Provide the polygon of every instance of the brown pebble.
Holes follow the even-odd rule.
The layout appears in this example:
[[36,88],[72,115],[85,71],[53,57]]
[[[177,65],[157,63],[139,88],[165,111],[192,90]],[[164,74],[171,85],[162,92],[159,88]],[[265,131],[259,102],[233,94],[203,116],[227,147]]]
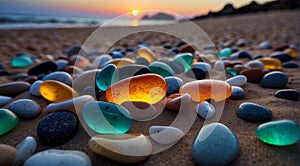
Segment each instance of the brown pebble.
[[17,149],[14,147],[9,145],[1,144],[0,145],[0,151],[1,153],[0,158],[0,162],[1,166],[10,166],[12,165],[14,160],[15,160],[17,153]]
[[180,53],[192,53],[192,55],[195,51],[195,49],[193,47],[189,45],[186,45],[180,48]]
[[252,68],[248,69],[245,69],[240,72],[240,75],[243,75],[247,77],[247,81],[250,82],[255,83],[259,83],[260,81],[263,77],[265,73],[264,73],[263,69],[259,68]]
[[[179,111],[181,107],[181,103],[187,104],[185,103],[190,102],[191,98],[192,97],[188,94],[181,95],[179,96],[177,94],[175,95],[170,97],[169,96],[166,104],[166,108],[170,110]],[[174,96],[178,96],[179,97],[176,97]],[[173,97],[175,97],[175,98],[171,98]]]
[[29,83],[21,81],[17,81],[19,82],[13,82],[5,84],[0,85],[0,95],[7,96],[15,96],[23,92],[28,91],[31,85]]

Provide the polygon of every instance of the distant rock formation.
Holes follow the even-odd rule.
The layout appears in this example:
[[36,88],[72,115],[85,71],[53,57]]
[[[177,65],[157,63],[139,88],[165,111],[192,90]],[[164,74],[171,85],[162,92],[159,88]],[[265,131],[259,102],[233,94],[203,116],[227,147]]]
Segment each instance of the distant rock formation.
[[224,16],[240,14],[252,13],[265,11],[276,10],[295,9],[299,9],[300,7],[300,0],[278,0],[276,1],[272,1],[261,5],[253,1],[249,4],[236,9],[234,8],[232,4],[226,4],[223,8],[222,10],[215,12],[211,12],[211,11],[206,15],[197,16],[192,19],[193,20],[197,20],[212,17]]
[[145,20],[175,20],[175,17],[171,15],[164,13],[159,12],[159,13],[156,14],[152,16],[146,15],[145,15],[140,19]]

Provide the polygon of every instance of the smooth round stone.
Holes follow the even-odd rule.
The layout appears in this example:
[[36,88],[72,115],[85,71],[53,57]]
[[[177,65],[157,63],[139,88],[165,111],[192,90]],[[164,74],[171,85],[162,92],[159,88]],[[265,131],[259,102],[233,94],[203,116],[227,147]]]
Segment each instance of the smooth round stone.
[[113,51],[111,54],[111,55],[113,59],[120,58],[124,58],[124,54],[122,52],[118,51]]
[[64,83],[65,84],[71,86],[72,84],[72,79],[71,75],[66,72],[58,71],[56,72],[54,72],[49,74],[44,77],[43,76],[43,81],[49,80],[53,80]]
[[119,73],[116,66],[114,64],[110,64],[106,66],[101,70],[101,71],[97,73],[96,78],[96,85],[100,91],[106,91],[111,85],[119,80]]
[[149,66],[151,72],[157,74],[161,75],[163,77],[174,76],[175,74],[175,73],[172,68],[168,65],[162,62],[155,61],[155,62],[150,63]]
[[136,60],[136,64],[138,64],[148,66],[149,64],[149,62],[146,58],[142,57],[136,57],[135,62]]
[[0,87],[0,95],[6,96],[10,96],[10,97],[19,95],[20,94],[26,91],[28,91],[31,85],[29,83],[21,81],[17,81],[19,82],[12,82],[4,84],[1,84]]
[[185,84],[182,86],[181,87],[179,91],[181,94],[185,94],[186,93],[190,94],[193,101],[198,102],[202,102],[208,99],[213,99],[217,102],[222,101],[230,97],[231,95],[231,87],[227,82],[218,80],[196,80],[198,81],[193,81]]
[[189,104],[191,100],[191,96],[188,94],[181,95],[179,94],[172,94],[176,96],[175,97],[169,96],[169,97],[166,104],[166,108],[170,110],[178,111],[185,105]]
[[213,105],[206,101],[205,101],[203,102],[202,102],[196,105],[195,109],[198,115],[200,115],[202,118],[207,119],[211,118],[215,113],[215,107]]
[[151,126],[149,129],[149,133],[151,138],[160,144],[166,145],[169,144],[175,143],[179,141],[184,135],[183,131],[175,127],[169,126]]
[[57,71],[59,71],[64,70],[67,66],[69,62],[66,60],[61,60],[63,59],[59,60],[55,62],[57,66]]
[[69,86],[60,82],[52,80],[46,80],[48,81],[44,81],[40,86],[40,90],[41,96],[42,96],[46,99],[52,102],[59,102],[73,98],[78,96],[77,92],[74,90]]
[[133,76],[117,82],[111,85],[111,86],[106,92],[106,98],[108,102],[119,104],[119,105],[126,101],[132,101],[145,102],[150,104],[154,104],[158,102],[164,98],[166,94],[167,89],[167,85],[164,79],[160,76],[156,74],[142,74],[144,75]]
[[239,144],[238,140],[233,132],[226,126],[220,123],[210,123],[212,124],[205,125],[198,134],[194,140],[192,147],[192,158],[200,165],[228,165],[238,155],[239,149]]
[[27,82],[31,84],[32,84],[38,80],[37,76],[29,76],[22,81]]
[[283,51],[288,48],[289,48],[289,45],[285,44],[280,44],[282,45],[278,45],[272,49],[274,50],[272,51]]
[[40,85],[45,81],[38,80],[40,81],[35,81],[31,86],[29,90],[29,93],[34,96],[41,96],[40,91]]
[[46,164],[48,166],[89,166],[93,165],[89,157],[84,153],[80,151],[74,150],[65,150],[53,149],[49,149],[51,150],[47,150],[39,152],[30,157],[24,164],[24,166],[38,166]]
[[267,88],[282,88],[288,83],[288,79],[287,75],[282,72],[276,71],[275,72],[271,72],[265,75],[262,79],[260,83],[262,87]]
[[112,160],[116,161],[120,163],[130,164],[137,163],[146,159],[152,152],[152,146],[151,142],[147,137],[142,134],[138,135],[120,134],[116,134],[112,135],[97,135],[92,137],[89,142],[89,146],[92,151],[96,153]]
[[0,96],[0,107],[4,106],[5,105],[10,102],[12,98],[7,96]]
[[287,68],[299,68],[299,65],[297,63],[290,61],[286,62],[285,61],[282,65],[282,67]]
[[110,55],[104,54],[100,56],[98,56],[96,57],[93,62],[92,65],[99,68],[103,68],[105,65],[106,64],[112,60],[112,57]]
[[202,69],[198,68],[191,68],[191,70],[190,68],[186,74],[188,77],[193,78],[199,80],[204,79],[206,75],[206,74]]
[[300,137],[300,130],[299,126],[296,121],[290,120],[285,119],[283,120],[278,120],[264,123],[258,126],[256,130],[256,135],[259,140],[265,143],[278,146],[286,146],[294,144],[298,142]]
[[250,67],[243,65],[236,65],[232,68],[238,73],[239,73],[243,70],[246,69],[250,69]]
[[23,118],[33,118],[37,116],[41,113],[41,108],[35,101],[28,99],[20,99],[10,103],[10,104],[8,108],[11,111],[15,113],[18,117]]
[[18,117],[11,111],[7,109],[1,108],[0,111],[0,135],[4,134],[10,131],[16,127],[19,121]]
[[167,96],[172,95],[170,94],[178,93],[179,91],[179,89],[183,84],[182,78],[181,80],[179,77],[172,76],[168,76],[170,77],[165,77],[165,80],[167,84]]
[[251,61],[252,57],[249,53],[245,51],[240,51],[242,52],[238,52],[231,55],[230,58],[231,60],[242,59],[242,58],[249,59],[250,59]]
[[278,60],[274,58],[264,57],[265,58],[261,58],[258,60],[264,64],[264,68],[265,68],[272,70],[280,70],[282,65],[281,61]]
[[119,74],[121,79],[123,79],[133,76],[144,74],[150,73],[150,71],[149,67],[142,65],[138,65],[134,64],[134,65],[125,66],[118,69]]
[[268,41],[264,41],[265,42],[261,42],[259,45],[259,48],[264,49],[268,49],[272,48],[272,44]]
[[279,90],[275,92],[275,97],[282,98],[282,99],[286,99],[296,101],[300,100],[299,99],[299,97],[300,95],[298,91],[294,89],[286,89],[282,90]]
[[291,60],[292,58],[288,53],[282,52],[276,52],[272,54],[271,53],[270,57],[273,58],[280,60],[282,62],[286,62]]
[[81,55],[86,55],[87,52],[85,47],[83,46],[74,46],[70,47],[66,52],[66,54],[68,57],[72,57],[71,56],[80,54]]
[[121,105],[129,111],[133,119],[139,121],[145,121],[153,119],[155,117],[160,114],[163,110],[164,105],[162,104],[155,105],[149,104],[145,102],[132,102],[128,101],[121,104]]
[[251,61],[246,64],[246,66],[250,67],[251,68],[259,68],[264,69],[264,63],[260,62],[262,61],[255,60],[253,61]]
[[83,56],[78,55],[74,55],[70,57],[70,63],[73,64],[73,65],[78,67],[82,69],[87,66],[91,64],[90,63],[88,59]]
[[28,75],[32,75],[47,74],[53,72],[57,70],[57,66],[56,63],[55,63],[51,61],[46,61],[48,62],[44,62],[32,67],[32,68],[29,69],[28,74]]
[[222,57],[229,57],[230,56],[232,52],[230,48],[226,48],[222,50],[221,50],[218,56],[221,58]]
[[177,47],[173,47],[171,48],[166,52],[166,56],[174,56],[180,52],[180,51]]
[[246,40],[244,39],[239,39],[236,44],[238,45],[236,46],[242,47],[246,45]]
[[143,58],[147,59],[147,61],[151,63],[152,62],[156,60],[157,59],[155,54],[150,48],[146,47],[142,47],[138,49],[137,52],[137,53],[139,57],[143,57]]
[[203,62],[197,62],[193,64],[193,68],[199,68],[203,70],[205,72],[207,72],[211,70],[211,65],[209,63]]
[[295,51],[297,50],[292,48],[288,48],[283,51],[288,54],[293,58],[296,58],[298,55],[297,51]]
[[7,76],[11,74],[9,72],[5,70],[1,70],[0,72],[0,76]]
[[74,113],[63,111],[59,112],[55,112],[48,115],[43,118],[39,123],[37,129],[37,134],[40,141],[45,144],[52,146],[56,146],[61,145],[69,141],[69,140],[73,138],[78,129],[78,120]]
[[75,74],[79,74],[83,73],[83,70],[78,67],[71,65],[69,66],[68,66],[63,70],[66,72],[73,75]]
[[83,106],[82,111],[82,116],[85,121],[86,124],[94,131],[101,134],[117,134],[124,133],[130,130],[130,129],[132,125],[132,117],[129,111],[127,110],[123,107],[119,105],[111,103],[98,101],[94,101],[88,103]]
[[181,53],[183,54],[179,54],[174,57],[173,60],[178,63],[184,66],[184,72],[187,72],[191,67],[193,60],[194,59],[192,54],[190,53]]
[[238,99],[242,99],[244,96],[244,90],[240,87],[236,86],[232,86],[232,93],[230,97],[230,99],[235,99],[233,100]]
[[1,165],[6,166],[11,166],[13,163],[16,157],[17,153],[17,149],[14,147],[9,145],[1,144],[0,145],[0,150],[1,154],[0,157],[0,161]]
[[64,101],[62,102],[49,104],[45,109],[47,113],[50,113],[59,111],[63,110],[68,111],[70,111],[76,114],[80,113],[84,105],[89,102],[94,101],[94,98],[92,96],[88,95],[84,95],[82,96],[76,97],[69,100]]
[[265,107],[255,103],[247,102],[245,102],[241,104],[236,112],[239,117],[244,120],[254,122],[261,122],[270,120],[272,117],[272,111]]
[[27,67],[33,64],[33,62],[30,56],[31,55],[29,55],[26,53],[21,53],[20,57],[19,55],[11,59],[11,63],[12,67],[20,68]]
[[247,81],[253,83],[259,83],[263,77],[264,75],[264,73],[262,69],[260,68],[252,68],[248,69],[245,69],[243,70],[238,74],[243,75],[247,77]]
[[222,61],[215,61],[214,65],[214,69],[217,70],[222,70],[220,71],[224,70],[224,65]]
[[255,59],[255,60],[265,57],[261,54],[258,54],[254,56],[253,59]]
[[101,69],[93,69],[95,70],[86,71],[83,73],[79,75],[78,76],[78,77],[74,79],[73,84],[73,86],[72,86],[74,90],[75,90],[80,94],[82,94],[84,89],[87,87],[95,87],[96,89],[95,81],[96,83],[96,76],[100,70]]
[[36,142],[35,138],[31,137],[32,136],[27,136],[22,142],[18,144],[16,148],[17,148],[17,154],[15,159],[13,163],[13,165],[17,165],[16,166],[20,165],[26,161],[36,150],[37,146],[37,142]]
[[228,83],[232,86],[241,86],[245,85],[247,81],[247,77],[243,75],[237,75],[239,76],[235,76],[228,79],[225,81]]

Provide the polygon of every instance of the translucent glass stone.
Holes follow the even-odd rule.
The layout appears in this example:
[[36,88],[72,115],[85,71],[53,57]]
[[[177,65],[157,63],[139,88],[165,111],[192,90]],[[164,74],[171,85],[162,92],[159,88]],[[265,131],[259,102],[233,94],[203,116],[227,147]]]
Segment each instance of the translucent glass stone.
[[231,75],[233,76],[237,76],[238,75],[236,71],[233,69],[228,67],[227,69],[226,67],[226,72]]
[[273,70],[280,70],[282,65],[281,61],[277,59],[273,58],[265,57],[266,58],[261,58],[258,60],[264,64],[264,68],[270,69]]
[[10,131],[15,128],[19,121],[17,116],[14,113],[7,109],[0,109],[0,135],[4,134]]
[[22,54],[18,56],[11,59],[11,63],[12,67],[20,68],[29,66],[33,64],[33,62],[29,55],[25,53],[22,53]]
[[173,60],[178,63],[183,65],[184,67],[184,72],[186,72],[190,69],[193,62],[193,57],[191,53],[185,53],[177,55],[176,55]]

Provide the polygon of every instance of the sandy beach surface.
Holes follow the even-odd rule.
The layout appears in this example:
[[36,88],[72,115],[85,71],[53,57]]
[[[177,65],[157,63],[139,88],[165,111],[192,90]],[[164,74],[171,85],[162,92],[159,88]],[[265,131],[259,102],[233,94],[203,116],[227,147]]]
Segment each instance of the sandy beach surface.
[[[284,147],[271,146],[263,143],[256,138],[255,133],[256,128],[260,123],[247,122],[237,117],[236,112],[239,105],[244,102],[254,102],[267,107],[273,112],[273,116],[272,120],[287,119],[295,120],[300,125],[300,101],[291,101],[274,97],[274,93],[279,89],[264,89],[258,84],[248,83],[242,87],[245,91],[245,98],[238,100],[226,100],[225,108],[221,117],[220,122],[229,127],[236,135],[240,144],[240,150],[238,156],[231,164],[234,165],[300,165],[300,146],[299,142],[293,145]],[[246,46],[238,49],[246,51],[253,55],[261,54],[268,57],[273,51],[271,49],[267,50],[262,50],[258,48],[258,44],[264,41],[269,41],[275,46],[296,42],[300,42],[300,20],[300,11],[276,11],[272,12],[262,13],[221,18],[216,18],[194,22],[205,31],[213,43],[217,46],[223,42],[231,41],[234,43],[239,39],[244,39],[248,42]],[[56,29],[39,29],[17,30],[0,30],[0,62],[6,65],[8,71],[18,71],[26,73],[29,68],[21,69],[12,69],[10,63],[10,59],[20,52],[25,52],[42,57],[48,55],[60,55],[63,51],[71,46],[83,44],[97,28],[58,28]],[[89,149],[88,144],[90,137],[81,126],[75,136],[68,142],[60,146],[50,147],[44,145],[38,141],[36,129],[39,122],[47,113],[44,110],[38,117],[32,120],[21,120],[16,128],[10,132],[0,136],[0,143],[15,146],[27,136],[32,136],[36,138],[38,142],[38,146],[37,151],[53,148],[73,150],[80,150],[89,155],[92,161],[93,165],[117,165],[119,164],[94,153]],[[196,165],[191,156],[191,148],[193,140],[203,126],[204,120],[198,116],[193,125],[187,134],[175,145],[169,149],[160,153],[152,155],[147,159],[136,165]],[[119,46],[123,47],[136,45],[138,41],[144,41],[154,45],[159,45],[164,42],[174,43],[178,41],[177,37],[149,32],[139,34],[135,34],[117,42],[114,46]],[[158,117],[148,122],[134,122],[132,128],[128,133],[143,133],[147,136],[149,127],[153,125],[169,125],[176,116],[176,113],[166,110]],[[300,91],[300,76],[299,69],[291,69],[283,68],[282,71],[287,74],[289,81],[285,89],[291,88]],[[106,27],[102,29],[107,34],[98,40],[110,40],[109,36],[119,32],[126,31],[130,27]],[[43,109],[50,103],[41,98],[31,96],[28,91],[12,99],[27,98],[32,99],[40,104]],[[167,29],[176,26],[181,26],[187,23],[181,23],[174,25],[155,25]],[[8,76],[2,76],[0,79],[0,84],[11,82]],[[94,43],[93,47],[100,50],[104,50],[105,46]],[[300,65],[299,56],[292,60]],[[194,32],[185,32],[191,35]],[[190,40],[197,40],[194,37]]]

